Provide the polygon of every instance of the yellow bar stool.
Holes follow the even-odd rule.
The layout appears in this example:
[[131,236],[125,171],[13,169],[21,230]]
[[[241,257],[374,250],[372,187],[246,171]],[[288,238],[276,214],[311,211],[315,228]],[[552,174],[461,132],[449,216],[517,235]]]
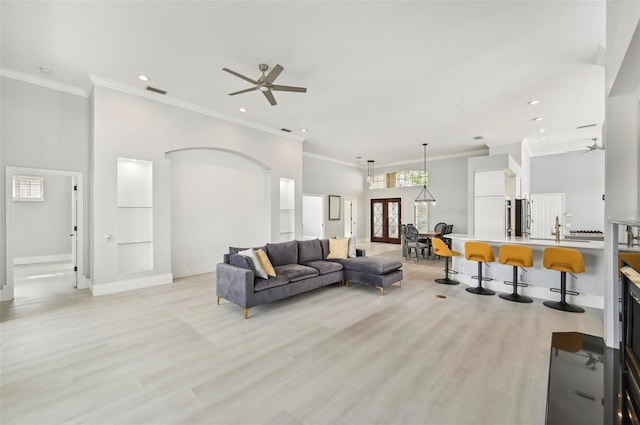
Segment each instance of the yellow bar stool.
[[478,275],[470,277],[473,279],[478,278],[478,286],[474,288],[465,288],[468,292],[481,295],[495,295],[494,291],[482,287],[482,282],[493,280],[490,278],[484,278],[482,275],[482,264],[496,261],[491,247],[488,243],[480,242],[470,242],[465,242],[465,259],[478,262]]
[[556,270],[561,272],[561,287],[559,291],[557,288],[551,288],[551,292],[560,292],[561,296],[561,301],[557,302],[551,301],[546,301],[542,303],[547,307],[559,310],[576,313],[582,313],[585,311],[583,308],[567,303],[565,299],[567,293],[574,295],[579,295],[579,293],[574,291],[568,291],[566,288],[566,273],[581,273],[585,271],[584,259],[582,253],[578,250],[567,248],[549,247],[544,250],[543,257],[543,266],[548,269]]
[[457,274],[457,272],[449,269],[449,261],[451,257],[456,256],[462,255],[457,251],[453,251],[447,246],[443,240],[434,237],[431,240],[435,255],[437,255],[445,257],[445,277],[443,278],[435,279],[435,282],[443,284],[452,285],[457,285],[461,282],[448,278],[450,273]]
[[522,303],[530,303],[534,302],[531,298],[518,294],[518,286],[529,286],[524,284],[518,283],[518,267],[533,267],[533,254],[532,250],[529,246],[521,245],[513,245],[505,244],[500,247],[499,254],[499,263],[513,266],[513,281],[511,282],[505,281],[505,284],[513,284],[513,290],[511,294],[499,294],[500,298],[510,301]]

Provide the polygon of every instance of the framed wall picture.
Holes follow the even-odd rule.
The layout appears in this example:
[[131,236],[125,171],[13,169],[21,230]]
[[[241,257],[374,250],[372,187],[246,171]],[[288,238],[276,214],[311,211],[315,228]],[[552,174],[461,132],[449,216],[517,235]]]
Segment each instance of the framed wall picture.
[[329,220],[340,220],[341,202],[341,197],[336,195],[329,195],[329,203],[328,201],[329,209]]

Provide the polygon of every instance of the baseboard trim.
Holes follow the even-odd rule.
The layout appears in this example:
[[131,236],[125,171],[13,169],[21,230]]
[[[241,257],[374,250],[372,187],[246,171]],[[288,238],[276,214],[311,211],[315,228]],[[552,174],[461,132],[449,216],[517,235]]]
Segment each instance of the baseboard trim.
[[[566,300],[568,303],[586,307],[594,308],[604,310],[604,297],[582,293],[577,296],[567,295]],[[551,292],[549,288],[532,286],[530,283],[528,287],[518,287],[519,294],[543,300],[560,301],[560,294]],[[512,293],[512,287],[505,285],[503,281],[497,280],[483,282],[483,287],[493,290],[499,293]],[[477,279],[472,280],[470,276],[463,274],[458,274],[453,278],[464,284],[473,287],[477,286]]]
[[72,254],[71,253],[67,254],[63,254],[42,256],[22,257],[14,258],[14,265],[22,265],[43,263],[47,263],[67,261],[72,261]]
[[173,273],[164,274],[151,276],[136,279],[132,279],[106,283],[104,284],[98,284],[92,283],[90,286],[91,291],[94,296],[98,296],[138,289],[173,283]]

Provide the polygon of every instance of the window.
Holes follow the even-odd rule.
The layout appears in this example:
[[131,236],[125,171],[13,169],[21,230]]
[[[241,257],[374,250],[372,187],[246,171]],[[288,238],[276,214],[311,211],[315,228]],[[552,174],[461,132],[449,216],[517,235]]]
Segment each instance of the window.
[[44,201],[44,178],[39,176],[13,176],[13,201]]
[[420,170],[403,170],[401,171],[397,171],[381,174],[374,176],[373,180],[370,184],[370,189],[381,189],[407,187],[421,187],[428,183],[428,174]]

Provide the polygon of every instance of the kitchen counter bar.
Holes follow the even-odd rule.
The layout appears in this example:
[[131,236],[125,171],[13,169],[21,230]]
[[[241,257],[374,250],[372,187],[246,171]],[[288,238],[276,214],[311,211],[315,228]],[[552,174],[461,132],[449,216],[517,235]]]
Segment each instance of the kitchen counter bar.
[[504,244],[518,244],[527,245],[532,248],[534,257],[534,266],[523,272],[521,268],[518,273],[519,281],[530,286],[518,288],[519,293],[539,299],[556,301],[560,299],[560,294],[552,292],[548,288],[560,288],[560,272],[545,269],[542,264],[543,252],[546,247],[562,247],[576,249],[582,252],[585,262],[586,272],[573,276],[567,273],[567,289],[581,293],[577,296],[567,295],[567,302],[587,307],[604,309],[604,286],[606,271],[604,251],[604,241],[586,241],[564,240],[560,241],[519,237],[476,237],[464,234],[451,234],[446,236],[452,240],[452,248],[463,255],[453,258],[452,269],[458,271],[459,275],[452,277],[469,286],[477,286],[477,280],[472,280],[471,276],[477,274],[477,263],[464,259],[464,244],[468,241],[480,241],[489,243],[492,247],[496,258],[495,262],[484,268],[484,275],[495,280],[483,283],[484,286],[495,291],[507,293],[512,292],[512,287],[504,284],[504,281],[511,281],[513,270],[511,266],[503,265],[498,262],[498,254],[500,246]]

